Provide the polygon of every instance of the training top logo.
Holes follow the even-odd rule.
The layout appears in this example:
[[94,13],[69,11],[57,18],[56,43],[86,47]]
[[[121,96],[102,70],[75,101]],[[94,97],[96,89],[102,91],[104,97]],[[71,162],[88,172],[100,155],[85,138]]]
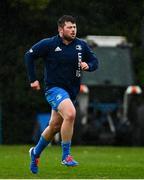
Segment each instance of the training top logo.
[[56,97],[56,100],[60,100],[62,97],[61,93],[60,95],[59,93]]
[[32,48],[28,51],[31,53],[33,53],[33,49]]
[[55,48],[55,52],[62,51],[62,50],[59,46]]
[[76,50],[80,50],[81,51],[82,50],[82,46],[80,45],[76,45]]

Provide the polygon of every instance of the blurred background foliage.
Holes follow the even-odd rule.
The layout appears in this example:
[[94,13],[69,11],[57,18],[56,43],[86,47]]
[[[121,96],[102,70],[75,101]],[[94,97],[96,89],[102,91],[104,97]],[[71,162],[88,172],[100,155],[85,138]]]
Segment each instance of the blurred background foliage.
[[[132,52],[133,62],[138,84],[143,85],[144,79],[144,61],[143,57],[144,45],[144,20],[143,16],[144,0],[108,0],[81,0],[77,1],[61,0],[5,0],[1,0],[0,5],[0,81],[0,96],[2,107],[2,117],[4,143],[26,143],[32,141],[30,139],[34,122],[33,120],[36,112],[47,111],[48,106],[43,97],[43,92],[33,92],[29,87],[29,83],[27,77],[23,59],[25,51],[38,41],[43,38],[49,37],[57,34],[57,19],[64,14],[70,14],[77,17],[78,27],[78,37],[83,37],[87,35],[119,35],[126,36],[133,45]],[[42,67],[42,62],[40,59],[37,63],[38,69],[38,76],[43,84],[41,71]]]

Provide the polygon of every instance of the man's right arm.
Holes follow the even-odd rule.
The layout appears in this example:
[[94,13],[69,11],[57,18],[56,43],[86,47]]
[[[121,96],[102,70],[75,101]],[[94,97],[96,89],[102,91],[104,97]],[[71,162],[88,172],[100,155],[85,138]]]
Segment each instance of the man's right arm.
[[33,45],[31,49],[26,52],[24,58],[26,67],[29,80],[30,83],[32,88],[34,89],[33,86],[35,87],[36,83],[37,85],[37,80],[35,66],[35,62],[34,64],[35,59],[40,58],[38,57],[42,57],[46,54],[47,50],[47,40],[42,40],[36,44],[34,46]]

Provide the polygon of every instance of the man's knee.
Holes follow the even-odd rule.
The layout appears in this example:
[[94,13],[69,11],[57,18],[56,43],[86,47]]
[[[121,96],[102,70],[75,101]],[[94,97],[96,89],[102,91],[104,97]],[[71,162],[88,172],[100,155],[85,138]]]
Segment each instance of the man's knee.
[[76,110],[74,109],[67,111],[64,116],[66,116],[63,118],[70,121],[74,121],[76,116]]
[[59,107],[58,111],[59,109],[59,112],[63,118],[64,120],[68,120],[72,122],[73,121],[75,120],[76,112],[75,108],[71,100],[70,99],[66,99],[60,103]]

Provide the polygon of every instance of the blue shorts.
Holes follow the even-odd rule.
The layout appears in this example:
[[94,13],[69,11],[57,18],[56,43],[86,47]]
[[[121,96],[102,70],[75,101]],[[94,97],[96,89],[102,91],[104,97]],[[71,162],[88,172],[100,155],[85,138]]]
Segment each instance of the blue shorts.
[[54,110],[58,111],[58,107],[60,103],[64,100],[71,97],[69,95],[64,89],[57,87],[53,87],[53,88],[46,90],[45,95],[46,99],[51,106],[53,110]]

